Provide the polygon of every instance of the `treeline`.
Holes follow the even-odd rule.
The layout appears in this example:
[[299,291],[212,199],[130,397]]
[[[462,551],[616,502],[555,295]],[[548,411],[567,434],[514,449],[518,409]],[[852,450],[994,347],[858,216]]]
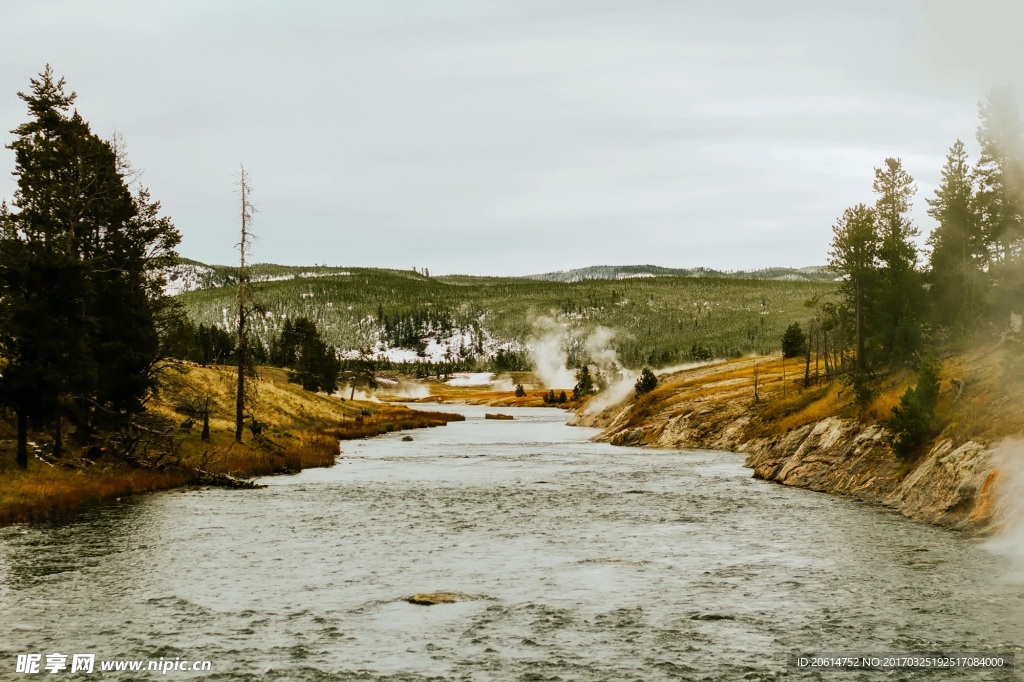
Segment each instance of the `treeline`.
[[12,203],[0,205],[0,405],[17,418],[17,464],[26,468],[28,429],[52,429],[55,457],[62,453],[65,421],[74,427],[75,437],[86,443],[97,429],[119,429],[142,410],[157,383],[157,363],[165,351],[160,333],[173,321],[176,309],[164,295],[161,271],[175,262],[180,235],[147,190],[132,182],[133,172],[119,140],[101,140],[72,106],[76,97],[47,65],[27,93],[17,93],[27,106],[29,119],[12,131],[16,138],[7,147],[14,152],[16,188]]
[[841,376],[853,389],[858,403],[867,405],[876,393],[878,380],[889,372],[909,367],[919,369],[918,387],[907,391],[893,415],[898,447],[905,451],[920,443],[934,426],[933,413],[938,392],[935,356],[943,351],[965,347],[977,341],[1020,332],[1020,316],[1024,311],[1024,134],[1015,102],[1009,90],[994,91],[979,107],[980,123],[976,134],[981,153],[972,165],[962,141],[954,141],[946,158],[939,187],[927,200],[928,212],[938,224],[926,240],[929,248],[924,254],[916,245],[920,232],[910,216],[917,185],[898,158],[888,158],[875,171],[873,183],[874,203],[860,203],[845,210],[834,226],[829,266],[843,277],[838,298],[818,298],[802,352],[823,359],[828,374]]
[[[337,391],[341,364],[337,350],[325,342],[321,330],[308,318],[300,317],[293,320],[289,319],[284,322],[281,332],[272,338],[269,347],[253,334],[247,336],[245,363],[253,373],[258,365],[268,365],[289,370],[289,380],[300,385],[307,390],[331,393]],[[205,365],[236,365],[238,361],[236,336],[216,325],[195,324],[185,319],[178,319],[165,332],[166,353],[169,357]]]
[[[168,355],[171,357],[203,365],[232,365],[236,363],[237,337],[220,326],[202,324],[196,325],[186,319],[179,319],[165,331],[165,343]],[[258,364],[264,364],[268,361],[270,353],[266,345],[259,339],[250,337],[247,344],[247,353],[251,360]]]
[[338,378],[341,366],[336,349],[325,342],[319,329],[308,318],[299,318],[294,321],[286,320],[279,336],[272,342],[268,360],[273,365],[290,368],[289,381],[300,384],[304,389],[312,391],[322,391],[331,394],[338,390]]
[[981,122],[976,135],[982,152],[972,167],[962,142],[957,140],[949,150],[939,188],[926,200],[937,225],[926,241],[932,247],[923,259],[915,241],[920,232],[909,215],[917,186],[898,158],[889,158],[874,172],[874,204],[859,204],[846,210],[834,226],[829,266],[843,277],[840,300],[834,307],[818,306],[823,316],[843,335],[844,345],[851,348],[856,373],[915,362],[929,341],[962,346],[983,335],[1003,332],[1011,323],[1011,314],[1024,313],[1024,161],[1021,156],[1024,140],[1015,102],[1007,91],[995,91],[980,107]]

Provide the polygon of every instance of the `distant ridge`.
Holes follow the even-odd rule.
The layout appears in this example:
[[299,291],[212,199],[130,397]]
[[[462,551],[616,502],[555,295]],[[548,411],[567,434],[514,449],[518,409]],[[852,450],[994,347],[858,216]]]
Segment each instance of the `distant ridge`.
[[[500,279],[520,279],[567,283],[597,280],[619,280],[656,277],[692,277],[805,282],[830,282],[836,280],[836,276],[823,266],[796,268],[781,267],[747,271],[721,271],[708,268],[673,268],[651,265],[599,265],[575,269],[523,276],[501,277]],[[237,281],[237,267],[224,265],[212,265],[181,257],[176,265],[166,269],[167,292],[173,295],[234,285]],[[318,265],[310,266],[291,266],[260,263],[250,266],[250,277],[253,282],[270,282],[284,280],[345,276],[355,272],[376,272],[406,275],[418,279],[428,279],[420,272],[372,268],[349,268]],[[484,276],[438,276],[437,282],[456,278],[460,280],[489,279]]]
[[686,277],[709,277],[790,281],[806,281],[827,282],[836,280],[836,275],[823,266],[813,266],[798,268],[778,267],[747,271],[721,271],[702,267],[685,269],[681,268],[670,268],[652,265],[629,265],[623,266],[601,265],[526,276],[527,279],[563,282],[575,282],[591,280],[618,280],[642,277],[663,277],[667,276]]

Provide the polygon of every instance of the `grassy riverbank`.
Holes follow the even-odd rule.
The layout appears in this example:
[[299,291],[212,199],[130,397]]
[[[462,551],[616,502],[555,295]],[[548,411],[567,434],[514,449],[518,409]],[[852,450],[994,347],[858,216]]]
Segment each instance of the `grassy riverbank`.
[[[147,424],[154,446],[169,450],[155,468],[134,466],[108,453],[86,458],[86,444],[76,444],[73,434],[69,435],[65,454],[56,465],[31,456],[27,471],[18,469],[14,463],[15,435],[10,424],[0,424],[0,525],[62,517],[90,505],[126,496],[197,484],[198,470],[244,478],[281,473],[294,473],[306,468],[332,466],[339,454],[339,440],[369,437],[393,431],[436,426],[459,419],[457,415],[416,411],[400,406],[353,401],[308,392],[283,380],[283,375],[269,370],[256,383],[255,415],[263,425],[262,438],[255,438],[247,428],[242,443],[234,443],[233,400],[233,374],[226,368],[202,367],[170,362],[165,368],[164,388],[149,406]],[[201,439],[201,420],[194,419],[195,405],[204,404],[208,396],[211,414],[209,443]],[[42,434],[34,434],[41,451],[50,449]]]

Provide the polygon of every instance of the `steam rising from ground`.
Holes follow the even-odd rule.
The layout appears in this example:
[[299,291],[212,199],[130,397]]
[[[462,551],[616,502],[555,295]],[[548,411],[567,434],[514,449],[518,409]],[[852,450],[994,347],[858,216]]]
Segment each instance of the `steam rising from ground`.
[[407,381],[400,381],[395,389],[387,388],[381,391],[390,395],[411,400],[424,399],[430,397],[431,393],[428,387],[417,382]]
[[587,413],[600,411],[627,398],[632,391],[638,374],[623,367],[616,351],[612,346],[615,331],[599,326],[583,338],[583,332],[570,330],[568,326],[545,316],[537,319],[534,325],[537,336],[530,346],[536,374],[545,388],[568,389],[576,386],[576,373],[568,367],[570,346],[581,348],[595,382],[604,381],[607,387],[588,403]]
[[357,401],[377,402],[381,402],[375,393],[370,393],[358,388],[357,387],[353,393],[351,385],[346,384],[341,387],[339,391],[340,396],[346,399],[350,398]]
[[587,403],[584,414],[595,414],[623,401],[634,391],[638,373],[632,370],[621,368],[618,379],[614,381],[604,390]]
[[1004,520],[1003,528],[991,539],[989,545],[993,550],[1010,558],[1013,563],[1015,572],[1011,577],[1014,582],[1024,582],[1024,440],[1015,438],[1002,441],[994,450],[995,460],[1000,476],[999,481],[996,518]]
[[537,319],[534,324],[536,338],[529,344],[536,374],[545,388],[571,389],[575,384],[575,373],[568,369],[568,358],[567,345],[572,337],[567,326],[545,315]]

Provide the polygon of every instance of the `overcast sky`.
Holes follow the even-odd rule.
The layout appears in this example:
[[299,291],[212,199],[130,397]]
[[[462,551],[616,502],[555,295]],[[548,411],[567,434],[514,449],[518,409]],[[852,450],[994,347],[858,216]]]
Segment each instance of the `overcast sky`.
[[[79,95],[77,110],[105,137],[117,129],[127,141],[128,156],[183,235],[182,256],[225,264],[236,258],[238,196],[234,182],[240,161],[252,172],[257,207],[255,261],[431,269],[431,273],[522,274],[598,264],[636,264],[731,269],[824,263],[834,220],[850,204],[871,200],[872,169],[887,156],[900,156],[920,186],[915,211],[922,229],[932,229],[923,200],[933,192],[947,148],[959,137],[975,152],[976,104],[993,85],[1019,86],[1024,60],[1024,2],[683,2],[577,0],[289,2],[190,0],[131,2],[3,0],[0,27],[0,131],[5,133],[27,118],[17,94],[48,61]],[[0,197],[13,195],[13,154],[0,152]]]

